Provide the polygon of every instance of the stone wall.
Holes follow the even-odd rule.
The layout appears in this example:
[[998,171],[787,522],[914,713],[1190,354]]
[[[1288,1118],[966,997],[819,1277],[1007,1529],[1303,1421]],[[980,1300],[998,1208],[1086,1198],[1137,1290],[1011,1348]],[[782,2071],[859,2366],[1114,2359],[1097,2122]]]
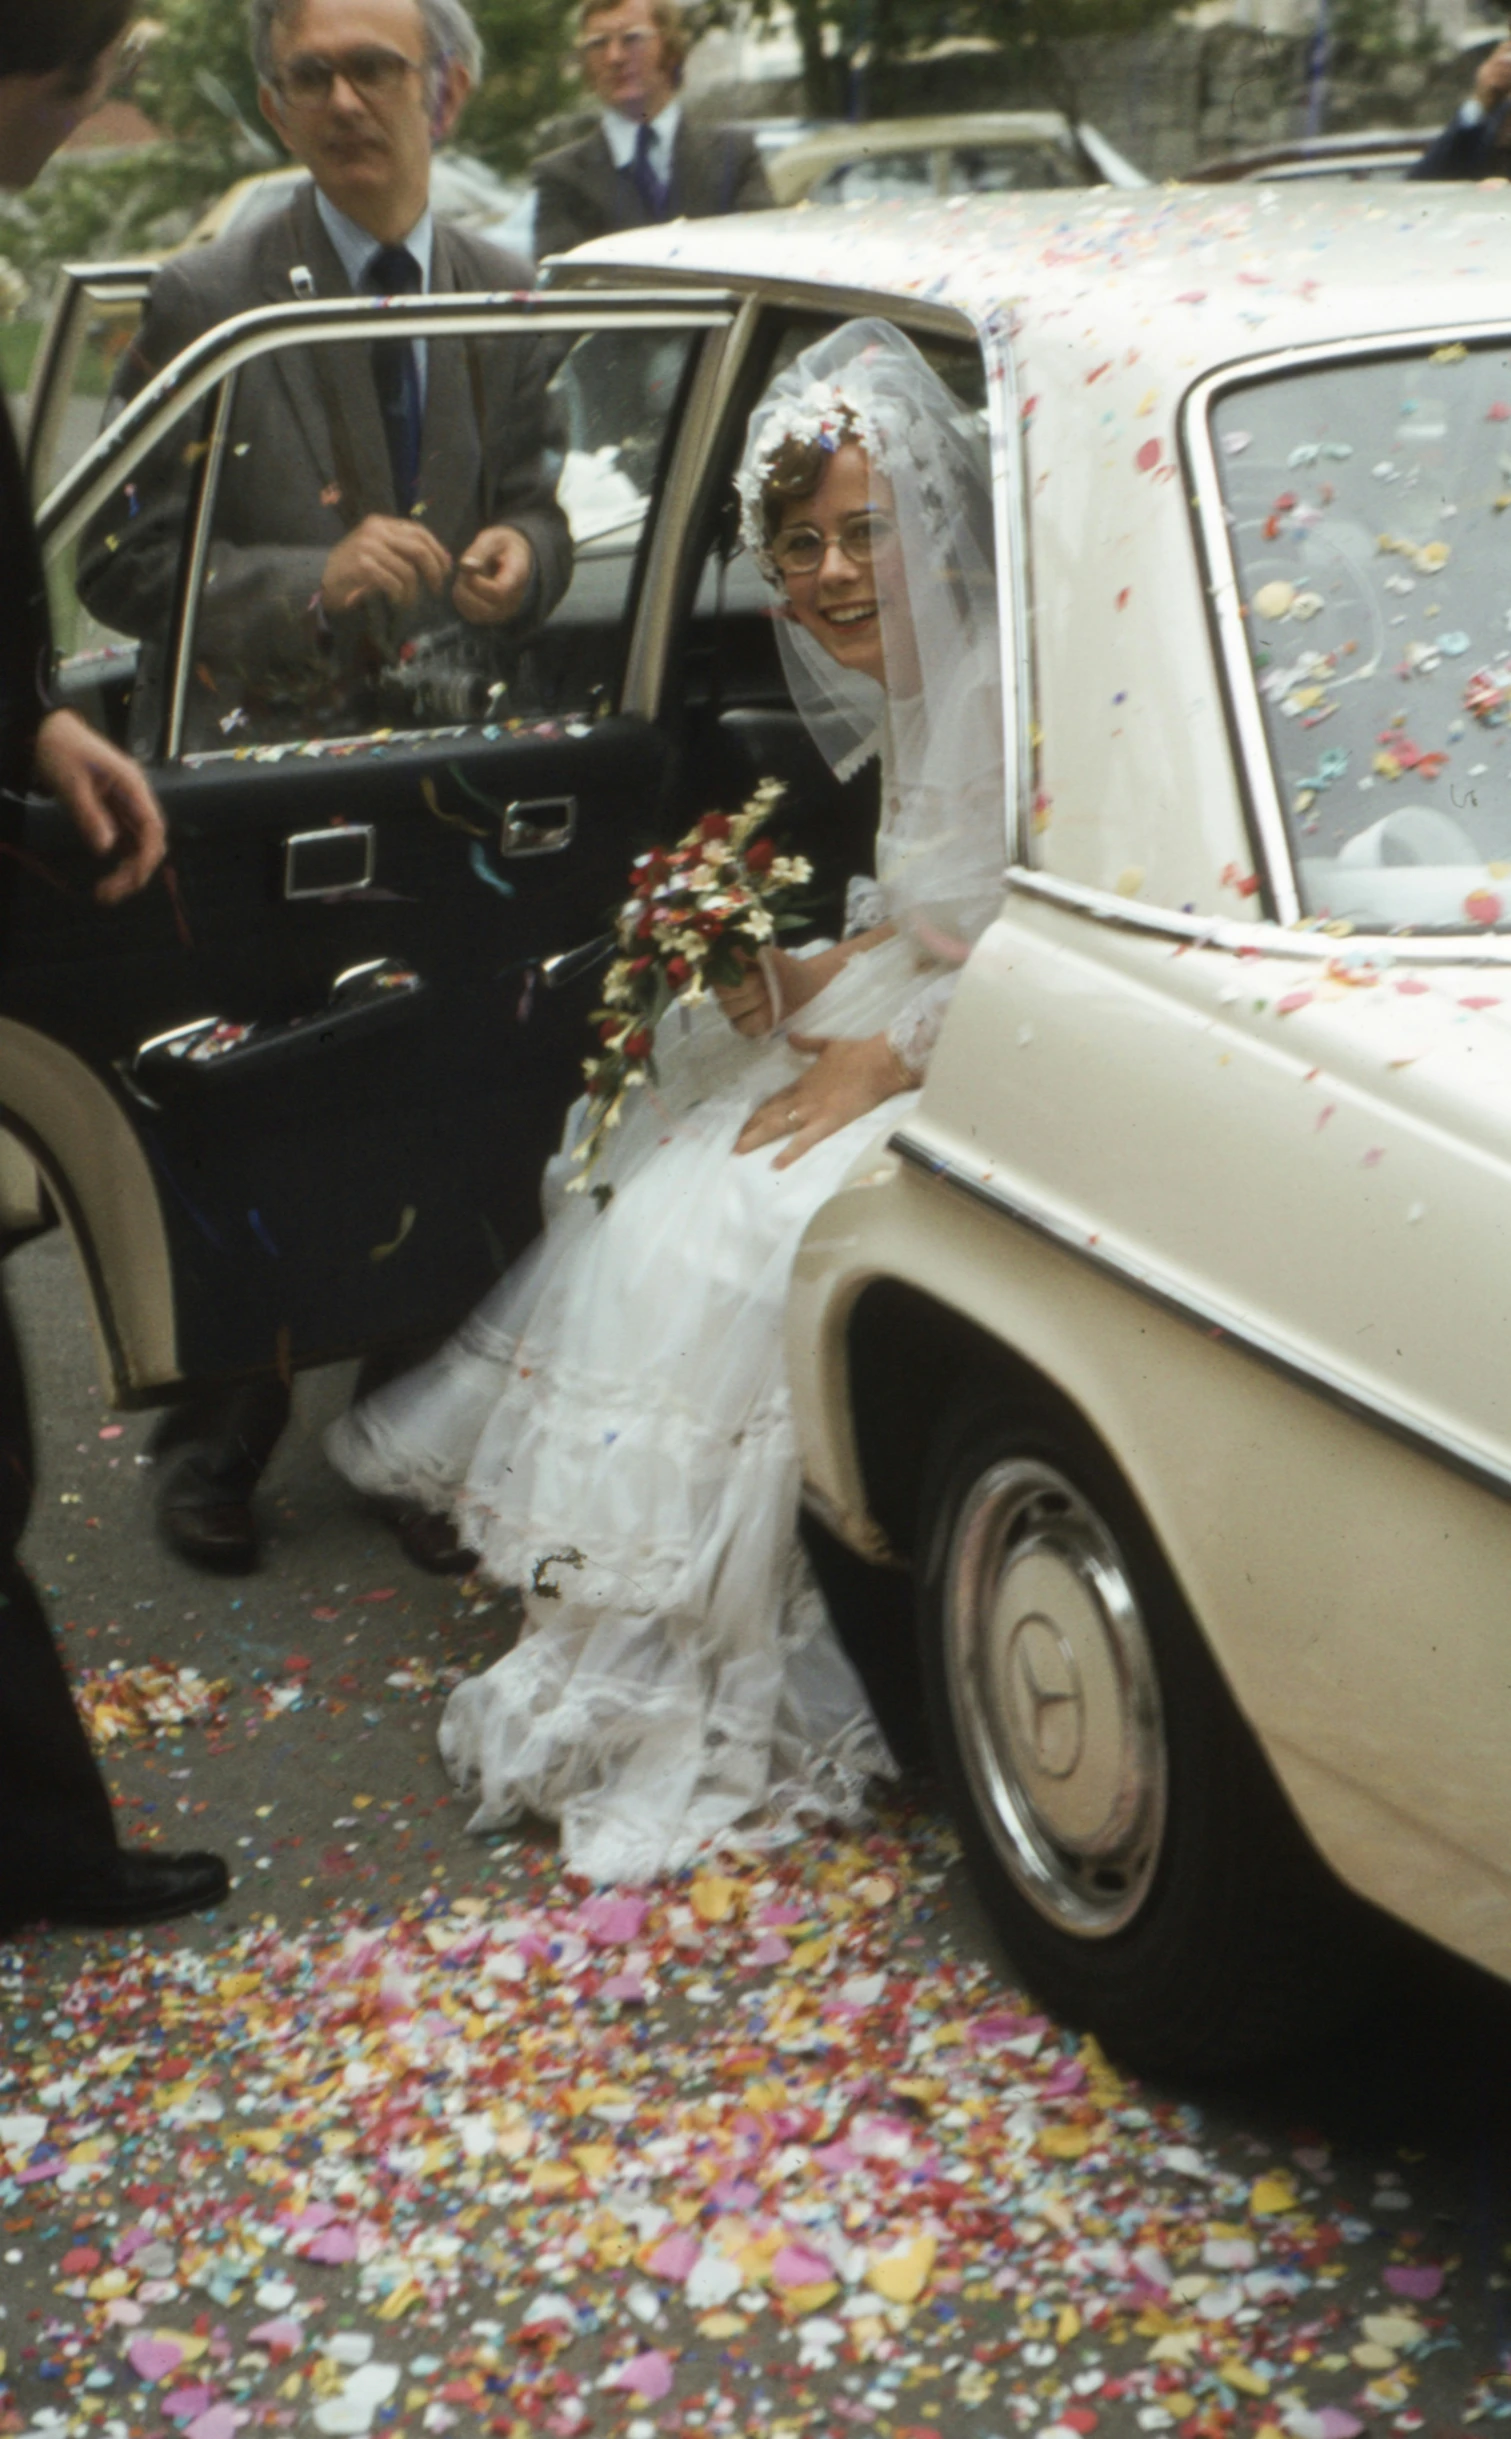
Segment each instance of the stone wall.
[[[1206,159],[1303,135],[1308,117],[1307,42],[1230,25],[1201,28],[1175,23],[1138,37],[1062,44],[1038,74],[1026,80],[1006,59],[975,51],[905,65],[874,81],[866,101],[866,116],[1056,106],[1089,120],[1125,155],[1157,180],[1181,176]],[[1329,81],[1324,126],[1330,131],[1391,126],[1438,129],[1470,90],[1475,55],[1447,53],[1430,61],[1336,60]],[[803,111],[801,86],[768,83],[699,94],[699,116],[754,116]]]

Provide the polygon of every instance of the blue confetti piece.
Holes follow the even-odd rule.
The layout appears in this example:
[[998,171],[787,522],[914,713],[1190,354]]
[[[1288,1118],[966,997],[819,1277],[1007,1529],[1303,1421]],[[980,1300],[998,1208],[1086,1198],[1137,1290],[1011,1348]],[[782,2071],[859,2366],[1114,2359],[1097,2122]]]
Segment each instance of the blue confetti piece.
[[483,842],[475,841],[469,851],[469,864],[475,876],[500,894],[512,899],[516,894],[512,884],[493,871],[487,863]]

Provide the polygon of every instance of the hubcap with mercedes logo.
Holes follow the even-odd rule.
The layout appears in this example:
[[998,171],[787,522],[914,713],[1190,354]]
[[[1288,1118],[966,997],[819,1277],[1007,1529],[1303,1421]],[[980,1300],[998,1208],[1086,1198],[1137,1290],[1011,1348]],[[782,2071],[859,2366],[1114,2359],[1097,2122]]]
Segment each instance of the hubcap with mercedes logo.
[[1131,1572],[1103,1519],[1071,1479],[1043,1461],[1012,1457],[988,1467],[974,1482],[957,1515],[951,1546],[944,1618],[952,1709],[977,1809],[1006,1868],[1026,1896],[1058,1926],[1084,1937],[1106,1937],[1128,1924],[1143,1903],[1157,1866],[1166,1806],[1165,1746],[1157,1675]]

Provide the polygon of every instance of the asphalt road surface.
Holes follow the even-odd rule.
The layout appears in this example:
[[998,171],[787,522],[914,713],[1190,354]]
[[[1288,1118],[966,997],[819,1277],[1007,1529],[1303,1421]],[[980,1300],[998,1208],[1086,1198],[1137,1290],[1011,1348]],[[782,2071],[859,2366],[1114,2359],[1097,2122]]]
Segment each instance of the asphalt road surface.
[[[42,1460],[30,1559],[100,1731],[127,1835],[224,1851],[237,1883],[218,1916],[126,1939],[34,1934],[0,1953],[0,2433],[471,2432],[877,2434],[889,2439],[1265,2434],[1447,2433],[1511,2415],[1511,1997],[1426,1948],[1405,1954],[1389,2001],[1326,2054],[1220,2092],[1140,2088],[1031,2005],[976,1916],[927,1786],[887,1797],[867,1830],[736,1849],[673,1884],[605,1898],[558,1873],[549,1832],[478,1842],[435,1757],[434,1728],[447,1685],[498,1655],[513,1628],[509,1601],[422,1578],[321,1461],[318,1432],[350,1389],[349,1373],[309,1377],[267,1487],[268,1562],[251,1580],[197,1578],[154,1542],[143,1422],[102,1408],[72,1258],[58,1236],[15,1256],[7,1273],[30,1354]],[[131,1696],[154,1665],[199,1718],[146,1735],[130,1725]]]

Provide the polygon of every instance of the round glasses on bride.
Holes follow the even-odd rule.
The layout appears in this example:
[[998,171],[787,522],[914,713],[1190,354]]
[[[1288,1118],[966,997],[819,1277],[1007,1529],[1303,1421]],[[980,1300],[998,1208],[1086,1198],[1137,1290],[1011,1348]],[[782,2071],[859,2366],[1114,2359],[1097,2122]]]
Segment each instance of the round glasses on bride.
[[837,543],[843,555],[856,567],[869,567],[877,554],[896,536],[895,520],[880,510],[865,509],[843,518],[830,536],[814,526],[801,524],[783,527],[772,537],[769,548],[778,570],[785,575],[811,575],[819,571],[831,542]]

